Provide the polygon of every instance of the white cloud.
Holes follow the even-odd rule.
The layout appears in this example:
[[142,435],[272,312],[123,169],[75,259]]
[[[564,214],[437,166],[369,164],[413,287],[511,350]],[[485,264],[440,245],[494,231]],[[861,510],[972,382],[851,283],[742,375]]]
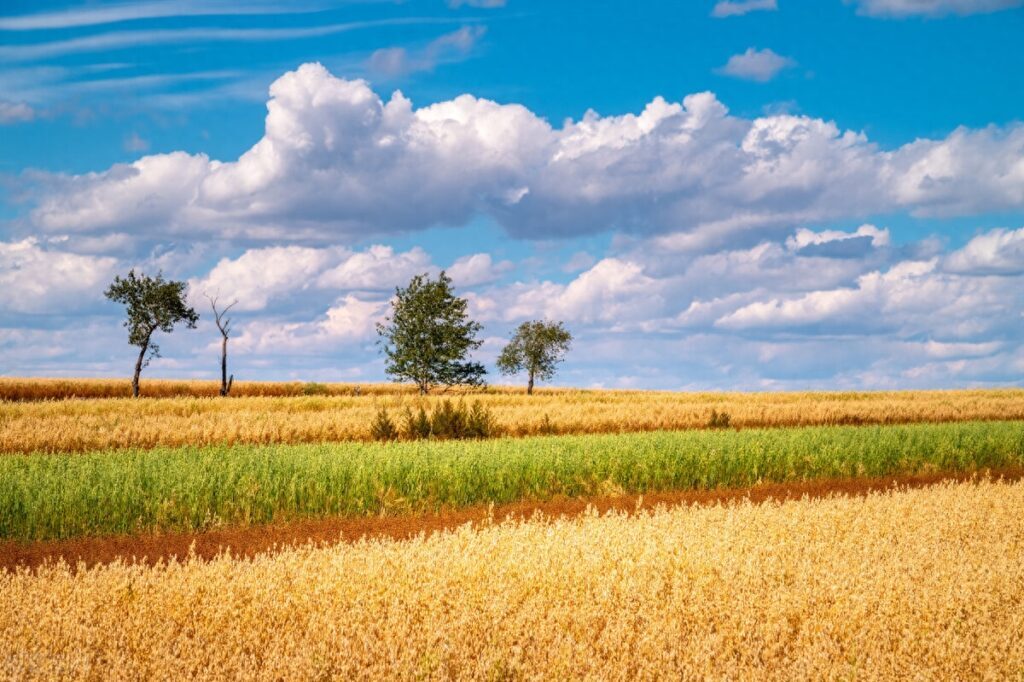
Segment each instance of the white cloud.
[[691,94],[678,103],[657,97],[638,114],[602,116],[593,111],[556,129],[523,106],[464,96],[417,109],[399,91],[383,102],[364,81],[335,78],[319,65],[308,64],[279,78],[272,86],[264,137],[236,161],[222,162],[180,152],[150,156],[95,174],[47,177],[29,221],[39,231],[59,233],[145,230],[175,237],[215,236],[249,240],[336,240],[465,223],[481,214],[493,217],[515,236],[553,238],[607,231],[672,234],[662,246],[676,251],[713,250],[745,233],[776,237],[795,225],[905,210],[921,215],[960,215],[1024,208],[1024,126],[955,131],[945,139],[916,141],[890,151],[881,150],[862,133],[841,130],[835,123],[805,116],[773,115],[752,119],[734,118],[712,93]]
[[447,274],[452,278],[454,284],[458,286],[471,287],[493,282],[512,269],[515,265],[508,261],[494,262],[490,254],[484,253],[478,253],[458,258],[447,270]]
[[725,65],[719,68],[716,72],[732,77],[760,82],[766,82],[772,79],[782,70],[795,66],[795,61],[790,58],[782,56],[767,48],[760,50],[750,47],[743,53],[731,56]]
[[84,308],[87,302],[99,301],[102,297],[102,291],[112,279],[117,262],[115,258],[82,255],[49,248],[36,239],[30,238],[16,242],[0,242],[0,288],[3,292],[0,302],[0,310],[30,314],[43,314],[73,311]]
[[32,121],[36,115],[35,109],[23,102],[11,102],[4,100],[0,100],[0,125],[4,125],[16,123]]
[[333,288],[347,290],[364,290],[387,291],[393,290],[397,286],[404,285],[413,275],[436,271],[428,254],[419,247],[415,247],[408,252],[396,254],[390,246],[374,245],[364,252],[352,254],[341,263],[324,272],[317,278],[316,285],[322,288]]
[[714,5],[711,16],[719,18],[744,15],[750,12],[767,10],[774,11],[778,9],[777,4],[777,0],[721,0]]
[[309,288],[316,278],[330,262],[336,262],[345,252],[332,249],[321,249],[292,246],[248,250],[236,259],[222,258],[206,277],[190,280],[189,288],[193,295],[206,295],[217,296],[223,301],[239,300],[234,310],[241,311],[263,310],[272,299]]
[[342,247],[323,248],[286,246],[250,249],[235,259],[224,258],[204,277],[190,279],[190,289],[194,295],[217,295],[223,300],[238,300],[237,311],[263,310],[273,301],[316,290],[335,291],[389,291],[405,283],[415,274],[437,271],[428,254],[418,247],[399,254],[390,246],[374,245],[363,251],[355,252]]
[[373,52],[367,61],[367,66],[370,71],[381,76],[395,77],[421,71],[432,71],[438,64],[463,58],[469,53],[486,32],[485,26],[476,25],[463,27],[453,32],[443,35],[429,43],[420,50],[411,51],[404,47],[392,47],[379,49]]
[[231,341],[236,352],[256,355],[291,354],[318,354],[338,349],[339,345],[365,342],[375,337],[375,323],[385,318],[389,300],[364,299],[350,293],[330,307],[323,316],[310,322],[283,322],[271,320],[260,320],[247,323],[242,327],[241,333]]
[[132,20],[187,16],[272,14],[286,12],[292,13],[310,10],[318,5],[301,2],[291,2],[286,5],[258,0],[254,2],[229,2],[222,0],[206,0],[198,3],[192,0],[162,0],[158,2],[137,2],[119,3],[106,6],[91,6],[47,12],[0,17],[0,30],[29,30],[69,28],[98,25]]
[[1024,228],[1014,230],[996,229],[972,238],[963,248],[953,252],[944,260],[944,268],[951,272],[981,275],[1024,275]]
[[854,2],[858,8],[858,13],[869,16],[902,18],[915,15],[933,17],[955,14],[960,16],[981,13],[989,13],[1024,6],[1024,0],[846,0],[847,3]]

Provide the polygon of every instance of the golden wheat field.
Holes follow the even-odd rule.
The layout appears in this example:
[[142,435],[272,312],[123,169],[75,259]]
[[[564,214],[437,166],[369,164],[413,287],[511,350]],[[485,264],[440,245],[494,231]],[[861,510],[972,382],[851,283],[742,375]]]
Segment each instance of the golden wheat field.
[[512,522],[475,530],[468,528],[403,542],[382,540],[320,548],[306,547],[241,561],[227,557],[149,567],[118,563],[75,572],[62,565],[0,576],[0,675],[20,679],[566,679],[1021,679],[1024,661],[1024,484],[983,481],[849,498],[662,510],[646,514]]
[[[491,410],[500,432],[513,435],[548,433],[578,434],[702,428],[708,425],[712,410],[729,414],[732,427],[892,423],[1024,419],[1024,389],[943,391],[776,393],[693,393],[551,389],[529,396],[509,388],[462,395],[434,395],[421,399],[400,386],[374,385],[374,392],[362,386],[360,395],[353,395],[353,386],[332,385],[333,395],[281,397],[188,397],[133,399],[76,399],[0,402],[0,452],[77,451],[113,448],[216,444],[318,442],[368,439],[374,415],[384,406],[398,419],[406,406],[435,405],[443,399],[478,401]],[[0,380],[0,395],[5,381],[16,387],[26,380]],[[386,388],[407,392],[385,393]]]

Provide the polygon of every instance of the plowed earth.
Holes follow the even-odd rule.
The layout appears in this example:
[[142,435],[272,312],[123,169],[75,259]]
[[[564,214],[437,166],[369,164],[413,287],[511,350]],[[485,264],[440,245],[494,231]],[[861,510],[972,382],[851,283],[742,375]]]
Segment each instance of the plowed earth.
[[708,505],[744,500],[756,503],[838,495],[862,495],[894,488],[918,488],[946,481],[965,481],[984,476],[1011,481],[1024,479],[1024,469],[1014,468],[970,473],[933,473],[877,478],[805,481],[782,484],[767,484],[740,489],[694,490],[584,498],[562,498],[538,502],[527,501],[498,506],[478,506],[417,515],[365,517],[327,517],[270,525],[222,528],[205,532],[73,538],[66,540],[34,542],[0,541],[0,569],[33,568],[47,562],[63,561],[77,567],[86,567],[118,560],[154,564],[176,558],[180,560],[190,556],[206,560],[225,552],[244,558],[305,543],[322,545],[376,538],[403,539],[459,527],[465,524],[484,525],[508,520],[527,519],[537,515],[549,518],[578,515],[591,508],[602,514],[609,511],[633,512],[665,505]]

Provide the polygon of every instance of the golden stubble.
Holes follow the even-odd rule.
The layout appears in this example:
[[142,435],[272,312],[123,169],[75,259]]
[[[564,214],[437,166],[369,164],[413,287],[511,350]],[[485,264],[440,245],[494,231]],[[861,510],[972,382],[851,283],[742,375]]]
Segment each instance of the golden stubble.
[[295,443],[370,439],[370,425],[380,407],[387,407],[399,423],[406,407],[417,409],[421,404],[430,409],[443,399],[478,401],[491,410],[501,432],[510,435],[609,433],[701,428],[708,427],[712,410],[729,414],[731,427],[777,427],[847,424],[875,424],[1024,419],[1024,389],[840,393],[691,393],[549,389],[532,396],[503,389],[475,394],[421,398],[413,395],[365,392],[357,395],[213,398],[77,399],[0,403],[0,452],[79,451],[115,448],[189,445]]
[[985,481],[852,498],[664,510],[646,514],[507,523],[477,530],[467,528],[405,542],[383,541],[290,550],[245,561],[223,557],[208,563],[193,560],[157,567],[117,564],[72,573],[65,565],[0,576],[0,675],[23,679],[71,678],[336,679],[1020,679],[1024,662],[1024,485]]

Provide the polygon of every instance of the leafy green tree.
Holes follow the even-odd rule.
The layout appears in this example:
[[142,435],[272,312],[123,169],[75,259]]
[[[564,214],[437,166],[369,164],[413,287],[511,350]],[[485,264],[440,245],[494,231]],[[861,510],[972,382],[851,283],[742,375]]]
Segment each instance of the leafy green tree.
[[140,348],[134,371],[132,383],[133,397],[139,397],[139,378],[142,370],[152,358],[159,357],[159,346],[151,340],[156,331],[171,332],[176,323],[185,322],[188,328],[195,328],[199,316],[185,301],[186,282],[164,280],[160,272],[155,278],[144,274],[136,275],[133,268],[126,278],[116,277],[104,294],[109,300],[125,305],[127,316],[124,326],[129,330],[129,343]]
[[543,321],[527,321],[520,325],[508,345],[504,348],[497,361],[497,366],[502,373],[507,375],[526,372],[528,376],[527,393],[532,395],[535,380],[550,380],[555,374],[557,364],[562,361],[571,344],[572,336],[565,328],[562,322],[551,323]]
[[481,385],[486,371],[481,363],[468,361],[468,354],[483,344],[476,336],[482,328],[480,324],[467,318],[467,300],[455,296],[450,279],[443,270],[436,281],[430,279],[428,274],[414,276],[406,288],[397,288],[392,305],[392,315],[385,320],[386,324],[378,323],[377,328],[386,362],[385,371],[396,381],[413,381],[421,394],[427,394],[433,386]]

